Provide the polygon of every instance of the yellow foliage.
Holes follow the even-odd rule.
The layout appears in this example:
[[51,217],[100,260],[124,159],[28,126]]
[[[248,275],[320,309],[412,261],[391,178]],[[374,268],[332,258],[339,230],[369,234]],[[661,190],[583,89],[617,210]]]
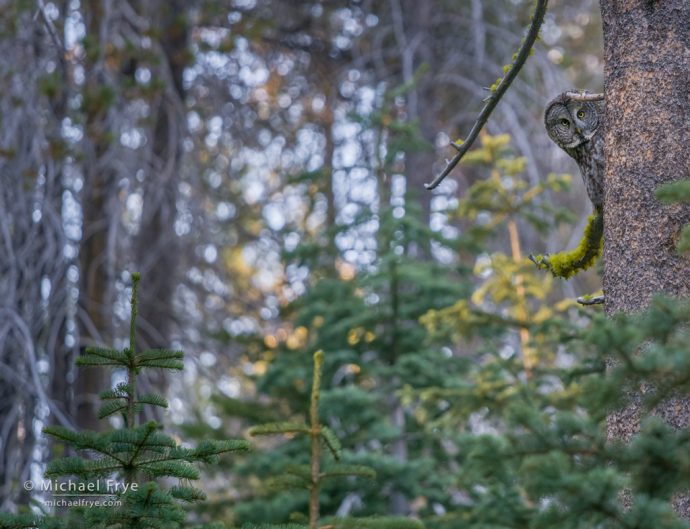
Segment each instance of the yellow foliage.
[[364,334],[364,330],[361,326],[356,328],[352,329],[348,332],[347,340],[349,345],[355,345],[360,342]]
[[254,374],[259,375],[259,376],[264,375],[267,369],[268,365],[266,361],[262,360],[257,361],[253,363],[253,368]]
[[345,281],[349,281],[355,278],[356,271],[355,267],[351,264],[341,260],[336,261],[336,268],[338,272],[341,279]]
[[348,364],[345,366],[348,373],[354,374],[358,374],[361,372],[361,368],[358,364],[350,363],[352,364]]
[[306,343],[308,335],[308,331],[306,327],[300,326],[295,329],[288,337],[286,341],[286,344],[289,349],[297,349],[304,346]]

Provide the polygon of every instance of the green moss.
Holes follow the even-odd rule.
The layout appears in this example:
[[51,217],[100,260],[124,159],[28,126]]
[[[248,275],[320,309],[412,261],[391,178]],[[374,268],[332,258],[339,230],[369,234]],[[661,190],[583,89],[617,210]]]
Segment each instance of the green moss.
[[549,270],[554,277],[569,278],[573,276],[578,272],[592,266],[601,254],[603,246],[603,212],[598,208],[589,218],[583,237],[575,249],[548,256],[537,255],[531,258],[539,268]]

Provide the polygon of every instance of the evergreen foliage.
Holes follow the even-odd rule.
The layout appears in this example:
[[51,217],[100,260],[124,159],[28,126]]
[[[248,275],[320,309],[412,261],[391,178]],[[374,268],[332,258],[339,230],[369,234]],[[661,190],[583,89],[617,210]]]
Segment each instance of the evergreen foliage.
[[[395,166],[405,150],[419,151],[431,148],[420,136],[417,124],[400,121],[396,100],[411,87],[404,86],[384,96],[381,108],[361,116],[352,116],[361,123],[363,135],[374,129],[381,144],[372,154],[372,173],[378,175],[379,211],[362,209],[350,222],[335,227],[338,235],[352,239],[369,237],[376,248],[370,265],[359,267],[333,255],[329,268],[323,266],[323,246],[309,242],[319,234],[304,233],[305,244],[285,253],[286,266],[308,267],[312,278],[305,293],[282,310],[287,338],[277,339],[277,333],[263,337],[251,357],[268,363],[266,372],[255,378],[261,401],[254,406],[238,405],[230,399],[216,399],[218,410],[228,410],[230,417],[243,419],[252,427],[265,422],[256,416],[266,405],[266,399],[273,403],[271,421],[295,423],[295,417],[308,416],[310,365],[315,350],[325,352],[320,397],[319,419],[342,443],[342,463],[350,470],[368,466],[376,472],[377,480],[360,480],[353,484],[347,479],[326,480],[321,488],[320,505],[323,513],[338,513],[338,519],[409,513],[408,505],[416,499],[413,514],[433,513],[433,502],[448,502],[451,494],[439,454],[443,452],[441,439],[423,430],[414,414],[414,405],[401,402],[398,393],[404,386],[425,387],[431,384],[444,385],[465,360],[451,357],[449,350],[426,346],[427,332],[418,319],[430,309],[442,309],[469,292],[466,264],[453,260],[445,264],[431,257],[433,253],[457,254],[457,241],[449,239],[444,232],[430,229],[413,192],[392,191],[386,174],[396,174]],[[300,435],[288,442],[271,445],[270,453],[261,451],[244,460],[239,470],[245,484],[243,499],[232,506],[233,523],[280,523],[290,519],[291,513],[307,511],[308,496],[299,489],[269,496],[275,475],[285,474],[296,465],[308,465],[310,449],[306,436]],[[223,433],[196,424],[188,430],[215,436]],[[377,226],[373,236],[362,229],[366,226]],[[434,367],[445,364],[445,371]]]
[[[688,527],[688,522],[678,519],[671,507],[672,498],[688,488],[688,431],[686,425],[669,425],[656,416],[642,421],[640,434],[630,443],[607,439],[606,418],[614,411],[627,408],[642,392],[641,408],[652,415],[659,404],[688,394],[690,343],[688,331],[690,304],[657,297],[645,313],[606,318],[598,309],[579,309],[569,301],[547,306],[548,283],[540,283],[534,271],[503,254],[495,254],[476,270],[480,280],[472,296],[440,311],[431,311],[423,320],[437,340],[481,345],[461,377],[450,387],[407,390],[407,400],[421,402],[427,418],[427,429],[438,431],[458,448],[454,460],[459,468],[454,485],[459,501],[441,517],[424,519],[427,528],[535,527],[603,528]],[[491,211],[485,224],[500,227]],[[624,508],[621,498],[628,497],[631,509]],[[483,193],[487,198],[501,193]]]
[[[464,493],[463,507],[434,522],[427,522],[427,527],[544,527],[601,528],[688,527],[688,523],[675,517],[670,504],[673,495],[687,489],[690,477],[688,429],[675,429],[655,416],[642,422],[641,432],[630,444],[606,439],[606,415],[627,405],[632,395],[643,387],[643,408],[652,412],[661,401],[688,393],[690,345],[687,327],[690,316],[689,304],[658,298],[644,315],[622,315],[610,320],[599,314],[577,318],[553,317],[529,327],[534,336],[540,336],[540,349],[562,359],[559,363],[534,365],[528,376],[520,359],[515,355],[505,358],[498,349],[488,352],[481,362],[472,366],[455,389],[442,391],[432,387],[421,395],[428,409],[445,411],[434,418],[433,426],[443,429],[460,446],[458,486]],[[619,500],[625,493],[631,498],[632,508],[626,511]],[[605,374],[605,359],[612,359],[612,367]],[[463,327],[461,331],[470,335],[480,330]],[[455,326],[452,319],[445,319],[446,325]],[[468,425],[458,433],[457,424]],[[506,324],[505,333],[515,324]],[[567,356],[562,352],[567,343]]]
[[[309,510],[308,525],[309,529],[319,528],[320,508],[320,490],[324,482],[347,477],[361,477],[371,479],[375,479],[375,472],[370,468],[362,465],[332,464],[322,468],[321,447],[326,446],[335,461],[340,461],[342,453],[341,443],[331,429],[321,424],[319,417],[319,404],[321,388],[321,379],[324,357],[323,351],[317,351],[313,357],[313,368],[309,412],[309,423],[272,423],[256,426],[250,429],[250,435],[300,434],[308,436],[310,445],[310,457],[308,465],[293,465],[286,467],[286,472],[275,477],[271,482],[272,486],[278,488],[305,488],[309,494]],[[364,521],[346,522],[337,518],[333,524],[337,527],[352,527],[352,523],[374,529],[390,527],[390,521],[383,517]]]
[[[135,348],[135,332],[140,274],[134,273],[132,287],[129,346],[121,350],[91,346],[76,360],[79,366],[106,366],[126,371],[126,381],[100,394],[103,401],[99,416],[104,418],[120,414],[123,426],[107,431],[75,431],[59,426],[46,426],[43,431],[81,455],[57,458],[49,463],[44,476],[54,481],[66,478],[77,485],[98,484],[98,490],[110,493],[86,499],[117,501],[118,506],[92,506],[67,509],[59,518],[28,516],[0,520],[0,527],[45,528],[62,527],[70,529],[86,528],[167,529],[186,526],[184,505],[205,500],[205,493],[188,482],[200,479],[197,463],[217,464],[221,455],[249,450],[250,444],[243,440],[204,440],[195,447],[185,447],[162,431],[162,425],[152,420],[139,425],[139,413],[145,405],[167,408],[167,401],[158,394],[138,394],[137,377],[143,370],[153,368],[181,371],[183,352],[160,349],[138,352]],[[161,478],[167,483],[177,479],[177,485],[164,487],[158,483]],[[114,488],[106,482],[117,484]]]
[[[393,512],[395,501],[402,499],[425,521],[452,510],[457,494],[454,473],[458,462],[447,453],[455,437],[445,438],[441,431],[427,426],[440,414],[421,405],[419,392],[429,388],[450,392],[464,376],[473,346],[458,345],[454,354],[447,346],[457,341],[455,331],[432,343],[429,335],[440,332],[430,324],[434,314],[446,314],[460,322],[470,322],[466,313],[456,313],[463,307],[480,318],[472,324],[488,337],[487,347],[506,347],[506,338],[493,328],[505,329],[508,321],[517,319],[525,324],[533,317],[542,322],[556,311],[543,306],[552,282],[537,273],[527,259],[496,253],[488,256],[482,251],[504,235],[517,235],[519,251],[519,222],[543,231],[568,218],[543,198],[548,193],[565,189],[569,178],[555,175],[535,188],[528,188],[521,177],[526,161],[511,154],[508,136],[482,136],[482,148],[469,153],[469,161],[489,170],[489,178],[474,185],[460,205],[460,215],[469,221],[470,229],[456,242],[426,228],[412,199],[406,199],[402,217],[388,209],[379,213],[379,258],[371,269],[321,278],[283,313],[292,320],[296,341],[286,340],[266,353],[272,360],[265,374],[256,378],[260,391],[280,404],[272,409],[288,424],[258,425],[257,432],[276,433],[282,429],[305,433],[309,426],[293,421],[296,416],[308,415],[307,363],[314,350],[325,351],[320,418],[342,441],[344,463],[373,467],[378,479],[354,484],[339,480],[323,484],[320,497],[323,513],[350,505],[348,512],[360,517]],[[297,491],[268,496],[277,476],[294,474],[294,465],[309,465],[309,447],[303,434],[289,442],[271,446],[270,453],[260,452],[245,460],[239,471],[254,485],[252,494],[233,506],[235,523],[283,522],[294,512],[306,511],[308,498]],[[426,246],[432,240],[435,249],[445,248],[463,258],[449,266],[409,250]],[[231,398],[226,406],[219,404],[219,408],[256,424],[256,411],[265,410],[265,404],[239,405]],[[469,263],[481,252],[474,278],[469,278]],[[538,352],[525,341],[526,352],[537,362]],[[473,296],[468,279],[480,280]],[[520,339],[520,331],[508,338],[508,345],[515,346],[514,337]],[[413,135],[412,131],[398,131],[397,138]],[[423,326],[419,318],[431,312]],[[516,277],[520,278],[520,288],[515,289]],[[279,477],[295,483],[300,479]]]
[[[458,207],[458,216],[473,223],[453,248],[475,262],[473,279],[460,264],[454,270],[406,251],[427,234],[412,203],[401,218],[381,212],[379,260],[371,270],[324,276],[290,307],[294,338],[269,349],[273,361],[257,380],[259,390],[281,406],[218,396],[213,399],[218,409],[253,422],[252,436],[285,436],[241,463],[238,487],[242,497],[233,504],[234,522],[244,528],[275,528],[478,529],[486,527],[672,529],[690,528],[670,507],[675,495],[690,487],[690,438],[687,428],[673,428],[657,416],[643,421],[639,435],[630,443],[606,439],[606,417],[640,395],[642,408],[649,411],[690,391],[690,304],[657,297],[645,313],[607,318],[597,309],[580,309],[572,300],[548,304],[552,282],[538,273],[520,251],[520,234],[527,226],[541,231],[565,219],[541,198],[566,186],[568,178],[552,176],[542,185],[529,188],[520,177],[525,163],[511,154],[508,137],[482,137],[482,147],[470,154],[470,161],[489,169],[489,177],[473,186]],[[208,438],[193,448],[182,447],[153,422],[138,424],[137,416],[143,405],[167,406],[162,396],[137,393],[137,374],[151,367],[181,369],[181,352],[165,350],[138,352],[133,349],[138,277],[134,276],[129,347],[124,349],[90,348],[79,360],[80,366],[105,365],[126,370],[127,380],[102,393],[101,417],[122,416],[123,427],[107,432],[77,432],[51,425],[45,432],[88,457],[63,457],[50,463],[47,477],[73,476],[85,481],[115,476],[141,487],[117,495],[121,508],[70,509],[64,518],[2,515],[0,527],[179,527],[185,523],[183,506],[204,499],[204,494],[187,483],[200,477],[195,462],[211,463],[222,472],[218,455],[248,449],[245,441],[222,441],[222,431],[195,426],[198,435]],[[418,518],[387,516],[402,496]],[[507,235],[512,253],[481,251]],[[179,485],[163,489],[153,479],[179,479]],[[349,502],[352,506],[344,516],[336,510]],[[632,508],[626,510],[619,500],[628,497]]]

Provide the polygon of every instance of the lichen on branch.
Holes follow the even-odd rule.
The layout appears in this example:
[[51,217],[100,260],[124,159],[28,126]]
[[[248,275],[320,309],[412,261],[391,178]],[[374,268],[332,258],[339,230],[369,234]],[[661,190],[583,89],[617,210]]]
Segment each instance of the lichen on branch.
[[558,253],[553,255],[529,255],[530,259],[541,269],[549,270],[553,276],[566,279],[572,277],[578,272],[590,268],[601,254],[603,247],[603,211],[598,208],[588,219],[582,239],[575,249]]

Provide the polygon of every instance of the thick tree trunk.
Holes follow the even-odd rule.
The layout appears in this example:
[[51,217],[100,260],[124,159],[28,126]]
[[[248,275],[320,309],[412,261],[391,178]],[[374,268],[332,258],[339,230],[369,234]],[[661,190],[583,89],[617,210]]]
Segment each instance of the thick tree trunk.
[[[113,187],[113,175],[108,171],[99,172],[95,170],[91,171],[87,168],[85,175],[85,185],[82,197],[83,227],[83,237],[79,257],[81,270],[79,282],[79,324],[80,348],[82,352],[87,346],[108,344],[111,331],[112,281],[107,250],[107,235],[108,199]],[[74,389],[75,395],[75,422],[80,428],[98,430],[101,426],[97,414],[99,406],[98,395],[105,388],[105,370],[99,367],[76,369]]]
[[[174,321],[173,296],[178,281],[177,266],[180,243],[174,229],[180,172],[182,164],[182,143],[185,128],[183,106],[184,95],[183,74],[188,58],[188,22],[185,11],[187,5],[181,0],[156,2],[149,6],[149,18],[153,20],[160,34],[160,42],[164,53],[162,68],[158,75],[166,81],[166,87],[155,113],[155,121],[152,133],[151,172],[146,175],[140,232],[135,250],[137,267],[143,278],[143,289],[139,307],[137,347],[141,349],[170,347],[172,329]],[[167,389],[167,375],[162,370],[145,374],[142,383],[147,390],[165,394]]]
[[[166,81],[166,88],[155,112],[155,123],[151,134],[152,152],[151,170],[144,183],[144,196],[141,226],[136,248],[136,260],[138,271],[142,273],[144,288],[139,307],[139,319],[138,346],[144,348],[162,348],[170,346],[170,335],[173,318],[173,294],[177,283],[178,239],[174,230],[179,180],[182,158],[182,141],[185,128],[183,108],[184,92],[182,77],[187,60],[188,32],[184,1],[176,0],[168,3],[156,3],[148,8],[152,11],[147,15],[155,20],[164,54],[160,77]],[[157,387],[163,391],[164,383]]]
[[690,262],[675,251],[675,243],[680,229],[690,218],[689,208],[681,206],[662,206],[653,194],[660,184],[689,177],[690,160],[690,8],[688,0],[601,0],[604,27],[606,71],[605,86],[607,130],[606,143],[605,275],[606,303],[608,313],[635,311],[645,307],[653,294],[659,292],[686,297],[690,295]]
[[[84,350],[87,346],[109,344],[112,330],[112,295],[113,273],[112,252],[108,248],[108,239],[113,209],[116,175],[110,164],[104,162],[112,145],[112,134],[109,105],[104,102],[97,102],[97,95],[105,82],[104,67],[99,53],[106,45],[104,28],[108,23],[100,3],[91,3],[85,10],[87,33],[97,45],[98,55],[88,61],[85,68],[86,76],[84,91],[94,101],[85,108],[85,127],[83,145],[84,160],[83,165],[84,186],[81,197],[82,213],[82,238],[79,254],[80,271],[79,284],[79,312],[78,321],[80,350]],[[99,367],[92,367],[87,369],[77,369],[74,383],[75,421],[80,428],[96,430],[102,427],[97,414],[99,406],[98,394],[105,388],[105,370]]]
[[[660,184],[690,177],[690,3],[686,0],[601,0],[605,48],[606,139],[604,285],[607,314],[642,311],[656,292],[686,298],[690,296],[690,260],[676,253],[675,243],[682,226],[690,220],[690,208],[682,205],[663,206],[653,195]],[[632,395],[630,407],[609,417],[608,432],[610,437],[629,439],[639,431],[640,411],[639,396]],[[682,428],[690,425],[690,400],[684,399],[663,404],[657,412],[675,427]],[[675,500],[675,508],[682,517],[690,519],[690,498],[683,496]]]

